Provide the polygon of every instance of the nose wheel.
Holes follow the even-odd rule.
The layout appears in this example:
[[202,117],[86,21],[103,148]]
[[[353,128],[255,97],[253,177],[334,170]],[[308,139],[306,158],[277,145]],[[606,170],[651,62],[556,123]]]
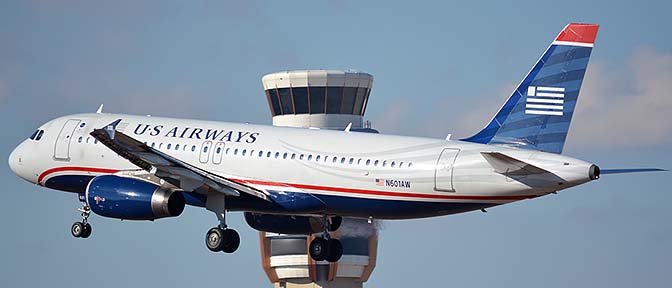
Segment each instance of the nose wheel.
[[71,234],[76,238],[87,238],[91,235],[92,229],[91,225],[87,222],[91,211],[89,206],[85,204],[83,207],[78,209],[81,213],[82,221],[73,223],[71,227]]

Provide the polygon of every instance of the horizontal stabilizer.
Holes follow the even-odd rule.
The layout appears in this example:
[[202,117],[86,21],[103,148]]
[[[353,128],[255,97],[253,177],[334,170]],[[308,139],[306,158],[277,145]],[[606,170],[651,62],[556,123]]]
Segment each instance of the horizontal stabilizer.
[[649,172],[653,172],[668,171],[668,170],[656,168],[633,168],[629,169],[602,169],[600,173],[604,175],[605,174],[617,174],[628,173]]
[[552,173],[546,170],[523,161],[514,158],[499,152],[481,152],[482,155],[495,170],[496,172],[501,174],[516,175],[528,175],[535,174]]

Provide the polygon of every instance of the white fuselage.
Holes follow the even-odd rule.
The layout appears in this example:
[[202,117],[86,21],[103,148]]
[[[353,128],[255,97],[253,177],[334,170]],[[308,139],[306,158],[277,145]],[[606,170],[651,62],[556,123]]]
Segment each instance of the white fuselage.
[[[40,140],[26,140],[10,155],[10,165],[15,172],[27,181],[55,189],[85,193],[86,182],[93,176],[139,170],[136,166],[95,140],[89,133],[118,119],[123,119],[116,129],[168,155],[207,171],[243,182],[251,186],[279,192],[309,193],[327,204],[324,214],[359,217],[392,218],[413,218],[458,213],[543,195],[590,181],[589,174],[590,163],[556,154],[450,140],[395,136],[356,132],[292,128],[156,117],[107,114],[79,114],[57,118],[43,125],[40,129],[45,131]],[[553,178],[545,174],[516,176],[497,172],[480,152],[502,152],[509,156],[552,172]],[[264,208],[251,203],[234,203],[232,209],[283,214],[283,210]],[[299,210],[285,214],[301,214]]]

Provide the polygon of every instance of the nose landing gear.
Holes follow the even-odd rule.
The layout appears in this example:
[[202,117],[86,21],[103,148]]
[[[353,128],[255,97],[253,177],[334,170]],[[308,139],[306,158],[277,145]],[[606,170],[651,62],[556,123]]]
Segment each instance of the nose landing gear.
[[91,225],[88,222],[88,218],[91,212],[90,207],[86,204],[84,204],[83,207],[78,209],[81,213],[82,221],[73,223],[71,227],[71,234],[76,238],[87,238],[91,235],[92,229]]

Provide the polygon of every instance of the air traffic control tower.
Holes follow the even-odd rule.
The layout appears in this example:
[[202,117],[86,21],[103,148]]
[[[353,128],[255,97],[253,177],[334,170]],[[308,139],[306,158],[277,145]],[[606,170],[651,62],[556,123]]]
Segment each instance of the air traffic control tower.
[[[265,75],[262,80],[266,96],[273,118],[273,126],[329,129],[343,129],[351,124],[351,131],[358,133],[378,133],[363,122],[363,118],[373,82],[373,76],[364,72],[333,70],[303,70],[279,72]],[[339,262],[315,261],[308,255],[308,245],[315,236],[282,234],[259,232],[260,240],[262,267],[274,287],[299,288],[327,287],[334,288],[361,288],[375,269],[378,239],[376,223],[368,223],[367,220],[345,218],[339,229],[331,233],[331,237],[340,239],[343,246],[343,255]]]

